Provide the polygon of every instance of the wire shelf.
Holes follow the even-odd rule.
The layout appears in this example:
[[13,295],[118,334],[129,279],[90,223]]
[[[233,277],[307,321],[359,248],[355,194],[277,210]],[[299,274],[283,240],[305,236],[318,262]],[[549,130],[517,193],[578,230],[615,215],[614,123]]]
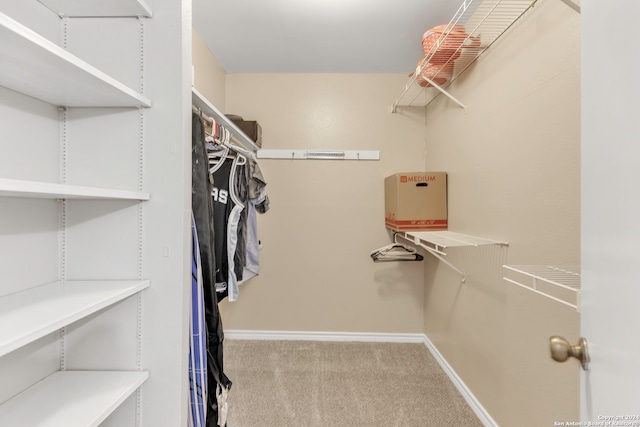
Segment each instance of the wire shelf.
[[503,277],[506,281],[567,306],[575,309],[579,312],[581,284],[580,268],[576,266],[525,265],[503,265],[510,277]]
[[394,242],[397,236],[409,241],[415,245],[424,249],[442,262],[461,275],[463,284],[466,281],[465,274],[462,270],[451,263],[444,258],[447,254],[445,252],[446,248],[451,247],[475,247],[485,245],[497,245],[508,246],[508,243],[447,231],[396,231],[394,234]]
[[[512,25],[530,8],[535,4],[538,0],[465,0],[447,26],[442,35],[416,67],[416,72],[412,75],[399,96],[394,103],[392,112],[396,112],[397,107],[423,107],[428,105],[438,94],[442,93],[464,108],[464,105],[445,90],[459,75],[463,72]],[[455,55],[445,61],[434,61],[434,55],[438,55],[438,48],[452,39],[451,44],[458,45]],[[420,71],[429,65],[436,68],[431,68],[430,77],[426,79],[430,87],[421,87],[417,82],[419,77],[424,78]],[[464,27],[466,37],[462,43],[459,39],[453,39],[452,30],[460,26]],[[447,80],[440,85],[435,82],[440,79]]]
[[486,245],[506,245],[508,243],[449,231],[412,231],[403,233],[406,239],[429,246],[434,251],[442,255],[446,255],[445,250],[450,247],[479,246]]

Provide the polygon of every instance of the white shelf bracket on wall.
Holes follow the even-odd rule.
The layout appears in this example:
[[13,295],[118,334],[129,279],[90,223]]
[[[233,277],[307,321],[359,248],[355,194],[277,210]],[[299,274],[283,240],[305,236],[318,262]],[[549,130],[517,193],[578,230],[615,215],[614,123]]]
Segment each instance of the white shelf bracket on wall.
[[279,149],[259,149],[256,157],[264,159],[312,160],[316,159],[333,160],[380,160],[380,152],[376,150],[313,150]]
[[[402,92],[394,103],[392,109],[392,113],[396,113],[400,100],[404,98],[407,93],[412,87],[415,82],[420,71],[420,67],[417,67],[416,71],[407,84],[404,88]],[[453,101],[462,108],[467,108],[464,104],[431,79],[423,75],[422,78],[427,81],[430,85],[432,87]]]
[[446,249],[452,247],[475,247],[483,245],[500,245],[507,246],[507,243],[448,231],[396,231],[394,235],[409,241],[415,245],[421,247],[439,260],[462,276],[462,284],[466,281],[465,273],[450,262],[444,258]]

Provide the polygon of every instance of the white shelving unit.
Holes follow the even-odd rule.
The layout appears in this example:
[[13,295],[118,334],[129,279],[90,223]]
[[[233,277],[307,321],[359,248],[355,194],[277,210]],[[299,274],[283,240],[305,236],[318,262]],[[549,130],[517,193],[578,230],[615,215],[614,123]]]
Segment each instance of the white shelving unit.
[[[425,107],[438,95],[442,93],[461,107],[466,107],[463,103],[450,94],[445,89],[462,73],[513,24],[530,8],[535,4],[538,0],[464,0],[460,7],[450,21],[444,33],[438,40],[437,44],[420,60],[415,73],[408,81],[393,105],[392,112],[397,112],[397,107]],[[443,63],[437,63],[436,71],[431,77],[426,79],[431,86],[422,88],[417,81],[421,69],[427,66],[437,51],[436,47],[449,42],[455,45],[474,47],[459,47],[457,51],[460,55],[457,59]],[[452,41],[451,30],[456,26],[463,26],[467,35],[463,43]],[[444,70],[453,65],[452,75],[447,77],[446,83],[439,85],[434,81],[445,75]],[[475,46],[475,40],[480,40],[479,45]],[[420,44],[420,39],[415,41]]]
[[[186,424],[189,297],[190,200],[189,123],[185,110],[189,84],[191,17],[187,6],[171,0],[153,0],[155,16],[145,0],[29,0],[4,3],[0,10],[0,207],[0,364],[0,426],[60,427],[137,427]],[[149,376],[154,377],[154,387],[143,389]]]
[[546,265],[503,265],[509,277],[504,277],[505,281],[577,310],[579,313],[580,301],[580,291],[581,287],[580,268],[576,266],[565,267]]
[[57,282],[36,287],[0,298],[0,357],[33,341],[113,304],[121,301],[149,287],[149,281],[70,281],[68,282]]
[[89,187],[50,183],[7,179],[0,179],[0,197],[13,197],[34,198],[57,199],[109,199],[132,200],[149,200],[150,196],[148,193],[141,192]]
[[149,376],[147,372],[109,372],[87,371],[65,371],[54,373],[0,406],[0,422],[8,426],[53,427],[97,427],[128,397],[144,383]]
[[75,107],[150,107],[150,100],[77,57],[4,14],[0,12],[0,37],[3,41],[0,45],[0,61],[3,65],[0,69],[0,85],[16,91],[58,106]]
[[465,275],[463,271],[455,266],[443,257],[447,256],[446,249],[456,247],[475,247],[487,245],[496,245],[507,246],[509,243],[447,231],[394,231],[395,238],[400,237],[408,241],[417,246],[421,247],[462,276],[462,282],[465,282]]

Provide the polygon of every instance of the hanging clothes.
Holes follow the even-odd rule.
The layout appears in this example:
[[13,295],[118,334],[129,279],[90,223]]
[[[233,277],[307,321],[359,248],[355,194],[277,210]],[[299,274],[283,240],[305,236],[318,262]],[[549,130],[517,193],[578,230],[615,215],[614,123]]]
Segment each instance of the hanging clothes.
[[260,247],[260,243],[257,224],[257,213],[265,213],[269,208],[269,203],[266,186],[267,185],[255,155],[248,158],[248,192],[247,196],[248,202],[245,209],[247,213],[245,243],[245,259],[243,277],[243,281],[248,280],[258,275],[260,271],[259,253]]
[[[192,302],[192,345],[190,349],[190,378],[192,382],[190,426],[200,427],[204,416],[205,422],[204,427],[225,426],[228,412],[228,394],[232,384],[224,372],[223,347],[224,336],[217,302],[228,296],[230,301],[236,301],[239,294],[238,284],[244,280],[244,271],[251,271],[251,278],[259,272],[257,226],[254,213],[267,211],[269,202],[266,193],[266,183],[258,166],[255,154],[229,144],[230,133],[212,119],[206,118],[212,126],[211,134],[207,135],[201,114],[192,114],[192,198],[194,254],[199,254],[201,259],[194,255],[192,285],[195,298]],[[198,350],[202,347],[198,332],[203,330],[198,313],[204,308],[204,328],[206,332],[206,353],[198,357]],[[206,379],[202,375],[204,370],[197,365],[206,366]]]
[[192,117],[192,210],[195,222],[202,267],[203,297],[204,301],[207,342],[207,383],[209,391],[216,389],[216,393],[208,392],[207,400],[206,427],[213,427],[218,425],[218,396],[222,395],[221,389],[228,391],[232,384],[224,372],[223,365],[223,345],[224,337],[215,288],[215,268],[216,262],[214,245],[215,239],[213,219],[214,211],[211,197],[212,187],[208,170],[208,158],[205,144],[204,125],[200,116],[195,113]]
[[[236,195],[243,208],[238,219],[237,232],[237,240],[235,248],[234,261],[234,270],[236,282],[236,286],[243,282],[244,271],[247,259],[246,253],[247,235],[247,229],[249,197],[248,198],[249,188],[249,158],[244,154],[239,153],[244,159],[236,171]],[[253,152],[248,154],[254,156]]]
[[192,213],[191,223],[192,227],[191,270],[191,301],[192,299],[190,322],[189,375],[190,388],[189,399],[190,403],[189,422],[189,427],[206,427],[207,401],[208,392],[207,387],[207,343],[201,261],[195,221]]
[[238,153],[245,157],[247,163],[237,170],[237,194],[244,208],[241,214],[238,230],[238,241],[235,266],[237,279],[239,285],[259,274],[259,256],[260,242],[258,236],[257,218],[256,213],[264,214],[269,208],[269,201],[266,188],[267,184],[258,162],[255,153],[230,144],[226,146],[233,152]]
[[239,153],[230,156],[228,147],[224,147],[217,152],[210,150],[209,160],[210,172],[213,177],[213,184],[211,196],[213,202],[214,218],[216,262],[216,289],[219,301],[228,295],[229,301],[236,301],[239,295],[238,284],[238,273],[242,274],[241,256],[237,253],[238,241],[242,234],[242,213],[244,209],[243,197],[244,193],[242,178],[247,159]]
[[211,131],[206,138],[210,169],[209,172],[213,183],[211,197],[213,203],[216,264],[216,291],[219,302],[228,297],[230,301],[236,301],[239,296],[239,284],[259,274],[259,251],[260,243],[257,236],[256,212],[265,213],[269,207],[269,201],[266,192],[266,182],[258,165],[255,153],[230,143],[230,132],[211,118]]

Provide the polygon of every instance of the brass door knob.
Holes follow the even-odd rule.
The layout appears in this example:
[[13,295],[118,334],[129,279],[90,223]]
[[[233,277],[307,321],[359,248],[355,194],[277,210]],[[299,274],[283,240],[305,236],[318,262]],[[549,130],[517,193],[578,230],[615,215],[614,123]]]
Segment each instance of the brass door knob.
[[558,362],[565,362],[571,357],[578,359],[581,363],[583,369],[587,370],[590,359],[588,351],[588,343],[586,338],[580,338],[578,344],[572,346],[565,338],[557,336],[552,336],[550,339],[550,345],[551,357]]

